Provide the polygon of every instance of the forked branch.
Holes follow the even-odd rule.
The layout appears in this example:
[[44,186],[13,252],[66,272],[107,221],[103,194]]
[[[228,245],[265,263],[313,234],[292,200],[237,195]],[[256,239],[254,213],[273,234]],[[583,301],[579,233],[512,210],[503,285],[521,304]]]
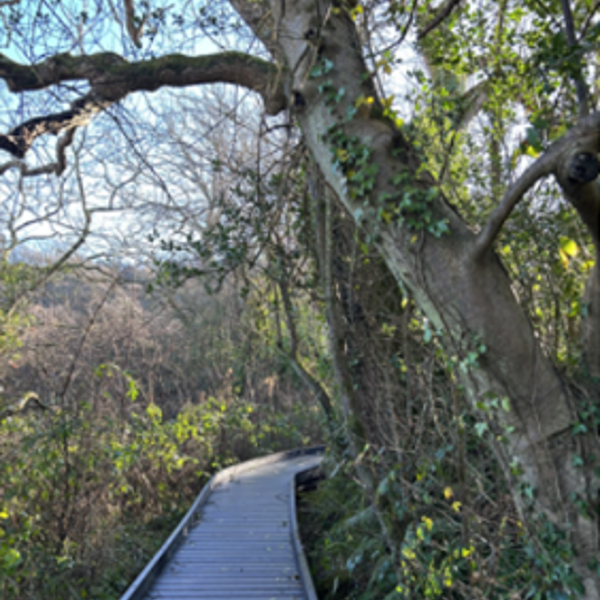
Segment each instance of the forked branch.
[[552,173],[554,162],[550,155],[544,154],[519,177],[509,188],[499,204],[492,212],[486,224],[476,239],[473,256],[477,260],[482,259],[492,246],[503,225],[517,204],[536,183],[544,177]]
[[35,65],[22,65],[0,54],[0,78],[4,79],[12,93],[43,89],[68,81],[81,80],[90,83],[90,91],[65,111],[28,120],[14,128],[8,134],[0,135],[0,148],[22,159],[37,138],[48,133],[56,134],[87,124],[95,114],[104,110],[132,93],[140,91],[155,91],[163,87],[182,87],[219,82],[235,84],[259,93],[269,114],[276,114],[285,108],[285,98],[276,66],[268,61],[238,52],[226,52],[218,54],[193,57],[174,54],[155,59],[131,63],[116,54],[108,52],[85,56],[57,55]]
[[593,229],[599,225],[594,219],[600,208],[596,205],[600,202],[597,194],[588,193],[589,184],[597,179],[599,169],[597,156],[600,149],[600,111],[587,117],[556,142],[524,172],[508,190],[499,204],[490,216],[488,221],[476,239],[472,255],[475,260],[481,260],[491,248],[503,225],[517,204],[536,183],[551,174],[555,176],[567,199],[574,207],[590,230],[596,242],[599,233]]

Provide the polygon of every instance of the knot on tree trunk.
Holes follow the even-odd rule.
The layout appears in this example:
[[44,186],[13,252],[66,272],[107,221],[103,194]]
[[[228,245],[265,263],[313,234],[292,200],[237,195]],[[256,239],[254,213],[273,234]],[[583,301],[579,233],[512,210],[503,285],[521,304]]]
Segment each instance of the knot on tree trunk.
[[569,180],[574,183],[588,183],[596,179],[598,176],[600,168],[597,154],[589,152],[580,152],[573,156],[569,164],[567,173]]

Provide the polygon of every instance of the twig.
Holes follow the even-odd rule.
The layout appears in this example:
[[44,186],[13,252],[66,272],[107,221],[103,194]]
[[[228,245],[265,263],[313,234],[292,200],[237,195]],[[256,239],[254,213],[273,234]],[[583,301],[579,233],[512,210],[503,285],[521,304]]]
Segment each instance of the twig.
[[90,332],[100,312],[116,285],[117,281],[115,278],[108,287],[105,293],[91,316],[80,340],[77,348],[74,354],[66,377],[61,391],[59,397],[63,402],[66,394],[70,386],[77,363]]
[[428,24],[417,34],[417,40],[420,41],[426,37],[429,33],[440,25],[460,4],[461,0],[447,0],[438,12]]
[[141,48],[142,44],[140,39],[146,20],[146,15],[142,20],[138,26],[135,25],[135,9],[133,0],[124,0],[126,23],[126,27],[129,35],[136,47]]
[[[581,119],[589,114],[589,109],[587,95],[587,87],[583,78],[581,63],[577,68],[577,74],[574,78],[577,93],[579,108],[579,115]],[[569,0],[561,0],[564,19],[565,30],[568,46],[574,49],[577,45],[575,33],[572,13]]]
[[585,34],[591,23],[592,18],[597,12],[600,7],[600,0],[596,0],[595,4],[592,7],[589,11],[582,25],[580,35],[581,40]]

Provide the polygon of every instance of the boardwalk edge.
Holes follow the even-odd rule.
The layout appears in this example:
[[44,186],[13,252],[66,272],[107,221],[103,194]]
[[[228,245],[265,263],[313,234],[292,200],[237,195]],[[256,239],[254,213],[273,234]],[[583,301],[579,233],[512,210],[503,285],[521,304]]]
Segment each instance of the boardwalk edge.
[[[322,454],[326,446],[315,446],[281,452],[243,462],[224,469],[213,475],[204,487],[180,523],[162,546],[126,591],[120,600],[142,600],[159,574],[169,561],[195,523],[195,519],[200,510],[204,505],[213,489],[228,478],[235,479],[236,475],[259,466],[289,459],[304,455]],[[297,473],[292,480],[292,492],[290,496],[293,510],[291,514],[293,545],[301,572],[301,577],[308,595],[308,600],[317,600],[312,580],[300,541],[298,533],[295,497],[296,479]]]

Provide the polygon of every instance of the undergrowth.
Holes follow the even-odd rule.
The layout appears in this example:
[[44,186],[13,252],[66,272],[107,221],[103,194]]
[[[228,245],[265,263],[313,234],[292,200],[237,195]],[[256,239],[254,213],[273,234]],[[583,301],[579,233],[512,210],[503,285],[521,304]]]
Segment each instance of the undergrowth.
[[[397,464],[388,475],[386,485],[392,485],[394,497],[403,499],[392,505],[385,503],[381,495],[381,483],[376,501],[377,511],[354,473],[354,463],[329,455],[323,464],[326,476],[315,491],[302,495],[299,504],[301,532],[318,595],[321,600],[396,600],[416,598],[514,600],[525,598],[540,600],[563,600],[580,597],[581,585],[571,566],[573,553],[564,535],[547,521],[533,515],[528,525],[522,523],[498,474],[489,472],[487,481],[479,475],[461,503],[456,498],[455,491],[444,482],[443,468],[450,468],[449,461],[437,460],[436,467],[408,485],[403,485],[401,470]],[[392,545],[382,529],[381,516],[388,527],[394,520],[402,526],[396,528]],[[472,456],[473,463],[484,457]],[[498,499],[492,502],[490,492]]]

